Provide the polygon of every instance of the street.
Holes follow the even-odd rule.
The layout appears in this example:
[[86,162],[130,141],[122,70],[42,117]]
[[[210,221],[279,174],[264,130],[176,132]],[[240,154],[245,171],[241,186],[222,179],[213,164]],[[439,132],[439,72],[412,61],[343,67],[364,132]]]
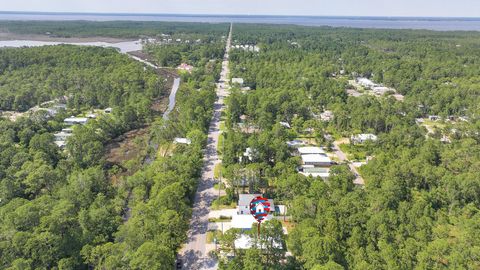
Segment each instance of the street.
[[199,181],[192,211],[192,215],[190,223],[190,228],[187,241],[179,253],[182,261],[182,269],[190,269],[194,270],[201,269],[217,269],[217,261],[209,257],[207,247],[206,236],[208,225],[208,216],[212,201],[218,196],[218,192],[213,187],[215,183],[214,174],[215,165],[220,162],[217,152],[218,139],[220,134],[219,124],[220,124],[221,113],[224,108],[224,99],[228,94],[227,90],[229,69],[228,65],[229,53],[231,43],[232,27],[231,25],[229,34],[226,44],[226,51],[222,67],[220,82],[217,85],[217,100],[214,106],[214,114],[209,129],[207,145],[204,155],[204,167],[202,173],[202,177]]

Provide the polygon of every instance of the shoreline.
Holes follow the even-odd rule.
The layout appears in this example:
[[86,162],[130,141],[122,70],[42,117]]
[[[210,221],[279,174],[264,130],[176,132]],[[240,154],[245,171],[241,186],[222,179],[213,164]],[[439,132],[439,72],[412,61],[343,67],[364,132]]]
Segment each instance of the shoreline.
[[114,43],[120,43],[124,42],[137,41],[134,39],[124,39],[108,37],[103,36],[81,37],[53,37],[48,35],[26,34],[19,34],[7,32],[0,32],[0,41],[27,40],[31,41],[52,42],[79,43],[97,42]]

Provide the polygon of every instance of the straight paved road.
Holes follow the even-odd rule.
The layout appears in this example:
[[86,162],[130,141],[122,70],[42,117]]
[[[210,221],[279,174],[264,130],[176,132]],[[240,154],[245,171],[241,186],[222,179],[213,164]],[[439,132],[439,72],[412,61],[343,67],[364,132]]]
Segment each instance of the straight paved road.
[[217,152],[218,139],[220,134],[219,125],[222,111],[224,108],[224,99],[228,94],[227,85],[229,70],[228,66],[229,52],[231,44],[232,27],[231,25],[226,47],[226,51],[223,63],[220,81],[217,85],[217,94],[218,98],[215,104],[215,109],[213,118],[210,125],[208,136],[208,140],[204,155],[204,166],[201,179],[200,179],[194,201],[193,210],[187,242],[182,249],[179,254],[183,262],[182,269],[190,269],[194,270],[201,269],[217,269],[217,262],[208,256],[206,238],[206,234],[208,226],[208,216],[213,199],[217,197],[218,192],[213,187],[215,182],[214,175],[214,166],[220,162]]

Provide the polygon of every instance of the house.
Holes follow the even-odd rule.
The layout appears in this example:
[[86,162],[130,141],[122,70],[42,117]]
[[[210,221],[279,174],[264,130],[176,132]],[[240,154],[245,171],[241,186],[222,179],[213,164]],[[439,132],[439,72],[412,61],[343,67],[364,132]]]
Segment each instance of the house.
[[112,108],[109,107],[109,108],[104,109],[104,112],[108,114],[112,113]]
[[[247,215],[251,216],[250,211],[250,203],[253,199],[257,197],[262,196],[262,194],[240,194],[239,197],[237,208],[237,214],[240,215]],[[270,204],[270,212],[274,212],[275,210],[275,206],[272,199],[267,200]]]
[[63,149],[66,145],[66,143],[67,139],[73,135],[73,129],[67,128],[69,129],[62,129],[62,131],[54,134],[54,142],[58,147]]
[[287,122],[279,122],[280,125],[286,128],[290,129],[291,127],[289,123]]
[[257,152],[253,149],[249,147],[248,147],[243,154],[243,157],[246,157],[249,161],[253,161],[255,159]]
[[72,133],[68,133],[61,131],[63,132],[55,133],[54,136],[54,141],[65,141],[69,138],[68,137],[72,136]]
[[326,153],[322,148],[318,147],[301,147],[297,149],[299,155],[308,155],[315,154],[326,155]]
[[185,63],[180,64],[177,68],[179,70],[181,70],[186,71],[190,73],[192,72],[194,67]]
[[242,78],[232,78],[231,82],[233,83],[231,84],[240,84],[238,85],[243,86],[244,82],[244,79]]
[[189,145],[191,144],[191,140],[186,138],[175,138],[174,141],[175,144],[184,144]]
[[[235,248],[238,249],[249,249],[255,246],[255,240],[250,236],[245,234],[241,234],[240,237],[235,240]],[[273,247],[277,249],[284,249],[284,248],[283,244],[278,242],[279,241],[271,240],[273,243]],[[267,247],[263,246],[258,247],[256,248],[264,249]]]
[[299,172],[304,175],[306,176],[319,177],[323,178],[327,178],[330,176],[330,172],[329,168],[321,167],[317,167],[310,165],[306,165],[302,166]]
[[85,117],[73,117],[74,116],[64,119],[64,123],[68,125],[75,125],[79,124],[84,125],[88,122],[89,119]]
[[[249,213],[247,214],[242,214],[244,215],[239,214],[235,215],[232,216],[231,224],[231,228],[233,228],[240,229],[244,231],[249,230],[251,229],[253,224],[257,224],[258,223],[256,219]],[[271,215],[267,215],[264,220],[265,221],[270,220],[274,217]]]
[[320,114],[320,117],[321,121],[328,122],[333,120],[334,116],[333,112],[328,110],[325,111]]
[[303,166],[324,167],[329,167],[333,164],[330,158],[324,154],[306,154],[301,156]]
[[306,142],[299,140],[294,140],[292,141],[287,141],[286,144],[290,147],[296,147],[301,146],[306,144]]
[[368,141],[377,141],[378,137],[376,135],[372,134],[357,134],[359,135],[355,135],[351,136],[351,143],[356,144],[362,144]]
[[369,79],[360,77],[356,79],[357,83],[361,85],[366,88],[370,88],[371,89],[377,86],[378,85]]
[[97,115],[93,113],[90,113],[85,116],[90,119],[93,119],[97,118]]

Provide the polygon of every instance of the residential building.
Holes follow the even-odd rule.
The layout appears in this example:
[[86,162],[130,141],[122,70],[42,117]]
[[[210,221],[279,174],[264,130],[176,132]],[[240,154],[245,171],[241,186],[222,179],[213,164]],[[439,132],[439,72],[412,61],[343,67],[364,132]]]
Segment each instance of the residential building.
[[295,147],[302,146],[306,144],[307,143],[301,140],[294,140],[292,141],[287,141],[286,144],[290,147]]
[[324,178],[328,178],[330,175],[330,170],[329,168],[321,167],[317,167],[309,165],[305,165],[301,167],[300,173],[306,176],[319,177]]
[[321,121],[328,122],[333,120],[334,116],[333,112],[328,110],[325,111],[320,114],[320,117]]
[[189,145],[191,144],[191,140],[186,138],[175,138],[174,141],[175,144],[184,144]]
[[[244,234],[241,234],[240,237],[235,240],[235,248],[240,249],[249,249],[255,246],[255,239],[252,239],[252,237],[248,235]],[[279,243],[278,241],[272,240],[273,242],[273,247],[279,249],[284,249],[283,243]],[[256,248],[265,249],[267,248],[264,246],[261,246]]]
[[244,79],[242,78],[232,78],[231,82],[233,83],[231,84],[240,84],[238,85],[243,86],[244,82]]
[[330,158],[324,154],[303,154],[305,155],[301,155],[302,163],[303,166],[322,167],[329,167],[333,164]]
[[325,155],[326,157],[326,153],[322,148],[318,147],[301,147],[297,149],[298,154],[301,155],[307,155],[316,154]]
[[372,89],[378,85],[369,79],[360,77],[356,79],[357,83],[363,86],[363,87]]
[[355,135],[351,136],[351,143],[356,144],[362,144],[368,141],[373,141],[373,142],[377,141],[378,137],[376,135],[372,134],[357,134],[359,135]]
[[89,121],[89,119],[85,117],[73,117],[74,116],[64,119],[64,123],[68,125],[75,125],[79,124],[84,125]]
[[279,122],[280,125],[286,128],[290,129],[291,127],[289,123],[287,122]]

